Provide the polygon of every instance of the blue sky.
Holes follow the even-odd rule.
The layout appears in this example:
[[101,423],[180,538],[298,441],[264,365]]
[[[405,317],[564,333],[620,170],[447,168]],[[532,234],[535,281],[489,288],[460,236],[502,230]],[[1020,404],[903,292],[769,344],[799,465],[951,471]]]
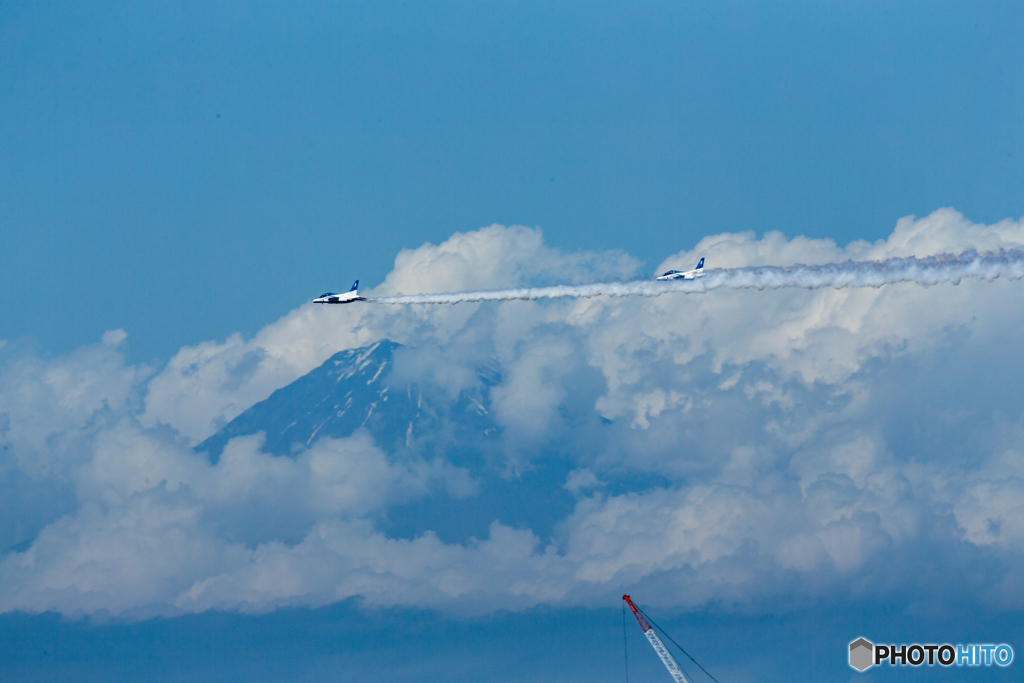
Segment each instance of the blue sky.
[[[1024,404],[1018,340],[1024,331],[1020,281],[852,290],[723,291],[701,296],[482,303],[432,307],[314,307],[309,298],[359,279],[374,294],[484,289],[648,276],[667,267],[818,263],[1024,247],[1023,13],[1015,3],[562,3],[358,3],[288,4],[0,4],[0,463],[0,678],[16,680],[623,680],[620,595],[627,591],[726,682],[851,680],[844,649],[852,638],[1008,642],[1024,658]],[[215,465],[191,449],[246,409],[341,352],[387,339],[403,344],[390,385],[426,387],[439,402],[480,395],[500,433],[471,465],[444,448],[396,452],[364,431],[275,458],[252,436],[233,440]],[[626,624],[632,678],[665,676],[633,622]],[[856,678],[930,680],[950,672],[878,670]],[[426,521],[392,537],[388,523],[424,509]],[[501,382],[485,390],[475,372],[485,363],[500,368]],[[972,680],[1012,680],[1013,667],[971,671]],[[508,509],[516,485],[535,510]]]
[[550,243],[568,250],[625,248],[650,267],[709,233],[748,230],[831,237],[838,242],[885,237],[898,217],[951,205],[979,222],[1020,215],[1022,57],[1016,47],[1023,21],[1015,3],[650,3],[641,9],[621,3],[350,3],[266,3],[6,3],[0,10],[0,131],[0,206],[6,245],[2,255],[2,338],[32,337],[42,351],[65,352],[120,326],[129,333],[132,359],[163,362],[183,344],[256,330],[301,300],[360,277],[367,285],[381,282],[398,250],[492,223],[539,226]]

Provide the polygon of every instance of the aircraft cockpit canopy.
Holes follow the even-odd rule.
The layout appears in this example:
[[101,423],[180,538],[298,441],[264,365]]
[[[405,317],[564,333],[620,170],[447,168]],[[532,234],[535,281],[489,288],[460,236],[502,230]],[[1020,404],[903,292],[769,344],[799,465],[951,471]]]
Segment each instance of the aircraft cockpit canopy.
[[335,293],[327,292],[328,293],[323,293],[319,298],[329,297],[332,296],[336,296],[336,294]]

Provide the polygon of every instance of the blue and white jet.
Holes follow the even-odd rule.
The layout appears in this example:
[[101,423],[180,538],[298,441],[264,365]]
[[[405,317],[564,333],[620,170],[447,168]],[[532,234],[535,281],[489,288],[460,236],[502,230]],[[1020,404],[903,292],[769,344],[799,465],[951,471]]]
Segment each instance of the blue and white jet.
[[681,279],[686,280],[692,280],[701,277],[705,275],[703,268],[705,259],[702,257],[694,270],[686,271],[670,270],[655,279],[664,281]]
[[356,280],[349,292],[343,294],[333,293],[325,293],[313,300],[314,303],[325,304],[345,304],[357,301],[366,301],[367,299],[359,296],[358,291],[359,280]]

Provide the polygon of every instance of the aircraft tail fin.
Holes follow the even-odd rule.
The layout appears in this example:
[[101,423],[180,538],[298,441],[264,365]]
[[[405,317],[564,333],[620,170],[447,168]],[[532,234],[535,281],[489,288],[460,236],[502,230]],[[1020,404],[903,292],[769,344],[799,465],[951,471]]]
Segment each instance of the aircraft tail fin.
[[703,257],[702,257],[696,267],[696,270],[700,270],[703,269],[704,265],[705,258]]
[[354,292],[358,290],[359,280],[356,280],[350,290],[352,292]]

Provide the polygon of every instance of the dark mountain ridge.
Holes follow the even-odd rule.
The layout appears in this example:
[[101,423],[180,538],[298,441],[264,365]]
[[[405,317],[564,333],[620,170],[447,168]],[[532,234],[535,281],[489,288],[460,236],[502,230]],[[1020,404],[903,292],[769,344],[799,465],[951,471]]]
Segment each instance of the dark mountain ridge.
[[493,439],[500,431],[489,414],[489,389],[501,381],[497,365],[478,368],[481,390],[464,390],[454,402],[437,387],[405,382],[396,382],[392,375],[395,354],[402,346],[388,339],[368,346],[336,353],[317,368],[249,408],[194,449],[206,453],[216,463],[230,438],[264,432],[266,436],[264,450],[275,455],[290,456],[308,447],[323,437],[344,438],[364,427],[387,452],[428,447],[444,450],[450,459],[469,445]]
[[412,538],[431,530],[446,542],[466,542],[469,538],[487,538],[492,520],[530,529],[547,538],[555,522],[570,512],[574,499],[562,485],[571,466],[563,457],[550,453],[543,464],[521,473],[509,474],[501,451],[503,430],[491,416],[490,390],[501,382],[500,368],[495,362],[476,367],[479,383],[453,397],[447,390],[430,382],[411,382],[395,379],[395,354],[404,352],[402,345],[386,340],[365,347],[339,352],[317,368],[249,408],[195,448],[216,463],[230,438],[265,432],[264,451],[282,457],[294,457],[323,437],[344,438],[364,427],[377,444],[394,458],[419,457],[429,460],[442,457],[451,464],[466,469],[480,487],[481,495],[462,499],[443,494],[415,499],[391,508],[376,521],[392,537]]

